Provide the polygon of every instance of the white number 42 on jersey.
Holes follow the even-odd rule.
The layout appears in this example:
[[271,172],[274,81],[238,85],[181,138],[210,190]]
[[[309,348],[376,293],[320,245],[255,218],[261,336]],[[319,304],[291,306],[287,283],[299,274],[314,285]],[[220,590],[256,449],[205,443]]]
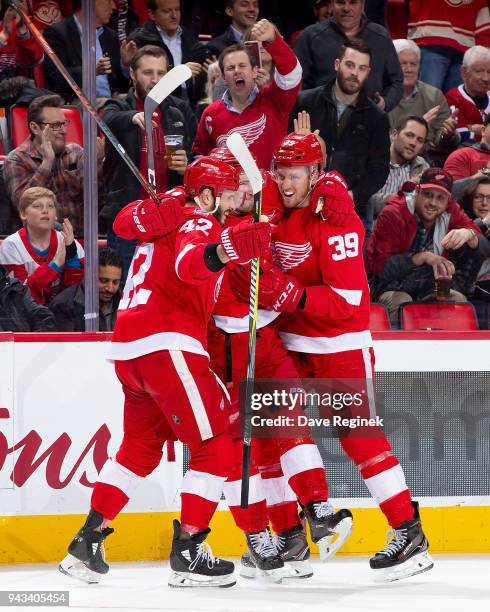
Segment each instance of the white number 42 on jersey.
[[328,239],[328,244],[335,247],[335,251],[332,255],[333,261],[338,261],[343,259],[356,257],[359,253],[359,236],[355,231],[344,235],[339,235],[333,236]]

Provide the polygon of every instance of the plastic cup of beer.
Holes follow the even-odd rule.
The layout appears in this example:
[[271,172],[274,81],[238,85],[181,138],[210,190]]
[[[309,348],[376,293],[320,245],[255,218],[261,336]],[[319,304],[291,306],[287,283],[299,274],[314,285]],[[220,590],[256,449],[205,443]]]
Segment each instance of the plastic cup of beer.
[[183,135],[175,134],[164,135],[166,153],[165,154],[168,167],[172,167],[172,160],[173,156],[177,150],[183,149]]

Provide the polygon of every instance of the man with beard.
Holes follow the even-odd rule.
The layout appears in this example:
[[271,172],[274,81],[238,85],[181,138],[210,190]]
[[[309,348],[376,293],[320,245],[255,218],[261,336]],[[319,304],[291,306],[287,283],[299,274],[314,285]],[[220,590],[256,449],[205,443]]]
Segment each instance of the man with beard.
[[311,130],[319,130],[319,135],[325,140],[327,148],[327,170],[335,170],[342,174],[348,185],[355,204],[356,211],[360,217],[364,219],[368,199],[384,185],[389,171],[389,124],[387,115],[376,106],[367,96],[364,90],[364,85],[369,75],[372,56],[370,48],[360,39],[350,39],[341,48],[339,57],[335,61],[336,77],[324,85],[300,93],[290,119],[290,130],[293,131],[293,118],[297,116],[298,111],[307,111],[311,117]]
[[[108,101],[104,107],[104,119],[135,164],[140,168],[143,175],[147,176],[147,151],[144,124],[144,101],[148,93],[166,73],[168,69],[168,58],[163,48],[151,45],[147,45],[138,50],[131,61],[130,74],[133,84],[125,99],[118,98]],[[153,143],[155,156],[155,171],[157,191],[162,192],[181,183],[188,159],[196,127],[196,121],[186,102],[169,95],[154,113]],[[128,203],[146,195],[142,190],[139,183],[112,145],[108,144],[107,153],[104,167],[104,175],[108,177],[107,198],[100,215],[107,228],[107,245],[118,251],[123,260],[123,284],[135,247],[135,242],[123,240],[112,232],[112,224],[119,211]],[[173,154],[171,164],[167,164],[164,154],[165,150],[164,134],[179,134],[183,136],[183,147]]]

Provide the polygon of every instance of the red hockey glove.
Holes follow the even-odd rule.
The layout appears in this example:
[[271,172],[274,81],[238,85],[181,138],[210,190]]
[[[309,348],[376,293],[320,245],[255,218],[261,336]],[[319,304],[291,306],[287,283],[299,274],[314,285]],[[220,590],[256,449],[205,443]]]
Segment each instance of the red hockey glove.
[[270,253],[271,236],[274,229],[268,222],[251,223],[245,221],[227,228],[221,233],[221,245],[224,251],[230,260],[240,264],[248,261],[253,258],[265,256]]
[[151,198],[136,201],[132,213],[132,218],[139,232],[141,239],[151,239],[165,236],[179,227],[184,221],[182,210],[183,203],[179,193],[167,192],[163,194],[159,194],[160,204],[158,204]]
[[[303,294],[304,288],[293,276],[287,275],[278,268],[274,266],[266,270],[261,267],[259,281],[259,306],[277,312],[293,312],[297,307]],[[230,271],[229,279],[232,290],[239,299],[244,302],[248,302],[250,293],[250,268],[237,267]]]
[[348,192],[347,184],[341,175],[335,171],[331,171],[321,175],[320,179],[316,183],[310,196],[310,204],[313,212],[321,215],[323,220],[333,226],[343,227],[349,223],[354,213],[354,203]]

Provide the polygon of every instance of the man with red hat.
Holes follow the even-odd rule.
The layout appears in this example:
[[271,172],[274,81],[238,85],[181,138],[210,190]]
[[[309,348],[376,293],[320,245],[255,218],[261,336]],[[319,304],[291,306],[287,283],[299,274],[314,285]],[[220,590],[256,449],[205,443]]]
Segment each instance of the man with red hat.
[[[455,301],[466,301],[465,292],[472,288],[480,263],[475,255],[478,243],[475,233],[480,232],[451,195],[453,180],[448,172],[440,168],[429,168],[421,175],[420,182],[413,190],[390,198],[378,218],[366,247],[366,264],[368,273],[372,276],[372,299],[383,303],[388,309],[392,325],[398,326],[400,305],[412,301],[435,300],[435,279],[444,278],[452,280],[452,288],[448,299]],[[452,230],[465,228],[467,246],[451,253],[445,248],[444,237]]]

